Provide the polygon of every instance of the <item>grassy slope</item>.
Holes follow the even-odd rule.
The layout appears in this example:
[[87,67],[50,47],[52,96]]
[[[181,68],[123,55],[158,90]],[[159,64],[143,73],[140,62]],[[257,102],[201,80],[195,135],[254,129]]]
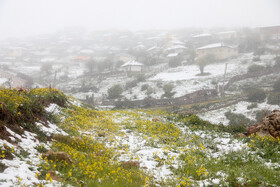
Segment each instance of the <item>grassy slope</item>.
[[[41,184],[53,184],[52,178],[46,172],[52,170],[56,170],[63,184],[70,184],[74,186],[153,186],[183,186],[190,185],[194,186],[206,184],[232,186],[242,185],[253,186],[280,185],[277,175],[279,177],[280,145],[279,140],[260,137],[237,139],[235,135],[240,129],[233,127],[227,127],[220,125],[214,125],[204,121],[193,115],[179,115],[155,110],[111,111],[97,111],[67,103],[63,94],[54,90],[33,90],[28,93],[6,90],[1,90],[2,96],[0,100],[1,106],[1,123],[11,128],[13,123],[20,127],[26,123],[21,115],[29,115],[34,117],[29,124],[25,126],[26,130],[38,133],[44,142],[51,138],[46,136],[38,128],[30,128],[35,121],[41,121],[45,118],[57,123],[68,135],[52,135],[51,148],[55,151],[64,151],[70,155],[73,163],[53,161],[42,158],[36,176],[42,180]],[[62,106],[60,113],[54,116],[47,113],[41,108],[51,102]],[[131,165],[128,167],[121,163],[129,160],[140,161],[140,168]],[[14,155],[11,148],[0,147],[4,152],[1,156]],[[37,149],[41,152],[45,152],[46,148],[42,146]],[[41,110],[28,110],[39,105]],[[14,121],[8,121],[7,114],[11,115],[11,119],[17,119]],[[15,98],[11,100],[3,96]],[[11,111],[6,114],[2,111]],[[25,111],[34,111],[29,114]],[[36,103],[31,105],[28,103]]]

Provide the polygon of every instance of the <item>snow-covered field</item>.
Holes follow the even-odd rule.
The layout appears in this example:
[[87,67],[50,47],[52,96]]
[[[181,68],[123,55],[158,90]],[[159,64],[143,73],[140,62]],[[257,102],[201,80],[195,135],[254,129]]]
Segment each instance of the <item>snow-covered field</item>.
[[[162,65],[156,65],[149,68],[149,72],[146,73],[154,75],[146,79],[146,81],[138,83],[137,86],[123,92],[123,97],[132,100],[136,100],[143,99],[149,96],[158,99],[162,96],[164,92],[162,87],[166,84],[171,83],[175,86],[173,90],[175,93],[174,97],[179,97],[192,92],[203,89],[215,89],[218,83],[220,86],[224,80],[225,64],[227,64],[226,77],[226,81],[235,75],[246,73],[248,66],[252,64],[267,65],[272,65],[274,55],[261,55],[261,61],[257,62],[252,62],[253,56],[252,52],[245,54],[239,54],[238,57],[206,66],[204,71],[210,74],[205,76],[197,76],[200,72],[198,67],[195,65],[188,65],[171,68],[161,68],[166,66],[166,64]],[[78,64],[66,65],[59,64],[57,65],[53,65],[53,71],[57,70],[57,79],[59,80],[61,76],[67,75],[69,80],[62,82],[57,81],[56,85],[58,89],[66,91],[66,93],[71,95],[79,99],[85,99],[87,95],[94,93],[96,100],[101,100],[101,98],[108,94],[108,89],[117,84],[120,84],[124,88],[127,82],[129,82],[135,79],[133,76],[127,76],[105,77],[105,79],[91,78],[84,78],[83,75],[87,70],[84,64],[80,65]],[[10,69],[33,76],[38,76],[45,75],[41,73],[40,66],[35,64],[29,65],[25,63],[14,62],[14,64]],[[72,91],[75,90],[79,90],[84,83],[87,87],[96,86],[100,91],[88,91],[90,92]],[[141,91],[141,87],[145,84],[149,85],[152,89],[148,94],[146,90]],[[52,80],[54,76],[50,76],[48,83]]]
[[256,108],[248,109],[247,108],[248,106],[252,104],[252,103],[244,101],[242,101],[238,103],[227,107],[216,110],[214,110],[204,113],[198,114],[199,117],[203,119],[212,123],[217,124],[221,123],[225,125],[228,125],[229,121],[226,117],[225,114],[226,112],[231,111],[231,112],[245,115],[246,117],[252,120],[256,120],[256,115],[257,111],[263,110],[272,111],[276,109],[280,109],[278,105],[272,105],[268,104],[265,102],[258,104]]

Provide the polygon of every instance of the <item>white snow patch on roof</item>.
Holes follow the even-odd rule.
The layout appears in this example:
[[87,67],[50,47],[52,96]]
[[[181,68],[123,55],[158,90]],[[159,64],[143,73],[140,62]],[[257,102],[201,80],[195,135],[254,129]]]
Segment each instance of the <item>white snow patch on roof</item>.
[[133,66],[143,66],[144,64],[136,61],[134,60],[127,62],[120,67]]
[[211,44],[198,48],[196,49],[198,50],[204,49],[215,48],[223,47],[226,46],[222,43],[213,43],[215,44]]
[[159,48],[160,47],[154,46],[146,50],[149,51]]
[[225,32],[220,32],[216,34],[222,34],[220,35],[225,34],[232,34],[237,32],[235,31],[223,31]]
[[168,57],[173,57],[178,56],[178,53],[171,53],[166,56]]
[[174,45],[166,49],[167,50],[182,49],[186,49],[186,47],[182,45]]
[[185,43],[178,40],[172,40],[171,42],[175,44],[184,45],[185,45]]
[[211,34],[207,33],[202,33],[204,34],[200,34],[192,36],[192,38],[196,38],[203,37],[211,36]]
[[50,57],[45,57],[47,58],[43,58],[39,61],[42,62],[53,62],[57,59],[56,58]]

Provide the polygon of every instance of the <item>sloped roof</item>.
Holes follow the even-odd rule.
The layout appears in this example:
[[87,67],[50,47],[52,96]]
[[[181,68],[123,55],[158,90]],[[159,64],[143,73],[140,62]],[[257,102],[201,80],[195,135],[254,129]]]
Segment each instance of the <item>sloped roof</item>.
[[193,38],[206,37],[208,37],[212,35],[208,33],[204,33],[202,34],[198,34],[191,37]]
[[168,57],[173,57],[178,56],[178,53],[171,53],[166,56]]
[[130,61],[129,61],[122,65],[121,67],[132,66],[143,66],[144,64],[136,61],[134,60]]
[[216,33],[220,35],[227,34],[233,34],[237,32],[235,31],[225,31],[221,32]]
[[222,43],[213,43],[215,44],[211,44],[198,48],[197,49],[197,50],[208,49],[213,48],[226,47],[233,48],[230,46],[225,45]]
[[182,49],[186,49],[186,47],[182,45],[174,45],[166,49],[167,50]]

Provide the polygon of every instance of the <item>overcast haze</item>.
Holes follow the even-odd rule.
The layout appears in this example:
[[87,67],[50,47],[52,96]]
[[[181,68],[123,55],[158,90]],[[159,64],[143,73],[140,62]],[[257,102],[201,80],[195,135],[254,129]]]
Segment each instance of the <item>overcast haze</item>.
[[103,0],[101,1],[93,0],[0,0],[0,26],[1,38],[12,36],[21,36],[46,33],[53,32],[59,29],[70,26],[82,26],[91,29],[142,29],[172,29],[190,27],[219,27],[248,26],[253,27],[280,24],[280,0],[191,0]]

